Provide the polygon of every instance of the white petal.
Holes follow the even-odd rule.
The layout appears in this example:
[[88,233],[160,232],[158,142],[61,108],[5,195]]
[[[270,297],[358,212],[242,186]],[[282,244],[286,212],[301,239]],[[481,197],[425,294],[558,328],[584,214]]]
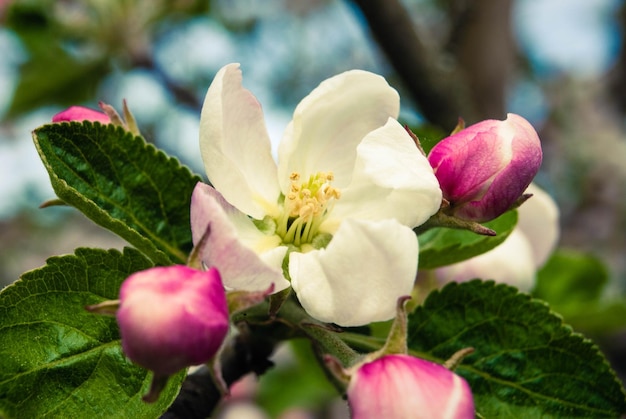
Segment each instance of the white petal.
[[530,184],[525,193],[532,193],[534,195],[521,205],[518,210],[519,217],[517,226],[529,241],[533,251],[534,257],[535,267],[540,268],[547,260],[555,248],[559,238],[560,233],[559,222],[559,210],[554,200],[544,191],[534,184]]
[[226,202],[216,190],[205,184],[199,183],[193,191],[191,207],[191,225],[194,245],[198,242],[206,231],[210,228],[207,244],[201,251],[201,259],[207,266],[218,268],[226,287],[231,289],[253,291],[265,290],[273,283],[277,292],[288,287],[289,283],[284,277],[282,271],[282,262],[288,248],[280,245],[280,237],[266,235],[259,231],[248,217]]
[[533,287],[535,280],[535,269],[532,249],[528,241],[519,229],[515,229],[503,243],[488,252],[462,262],[436,269],[436,277],[443,282],[448,282],[452,281],[461,282],[477,278],[484,279],[492,279],[498,282],[505,283],[516,287],[523,291],[528,291]]
[[342,191],[342,195],[336,202],[329,221],[329,226],[332,231],[332,222],[349,217],[372,220],[388,218],[394,218],[406,226],[414,227],[422,224],[440,208],[442,194],[439,184],[427,159],[421,153],[404,128],[395,120],[390,118],[384,126],[368,134],[357,148],[357,157],[351,184]]
[[288,126],[279,147],[279,180],[283,191],[287,190],[290,173],[297,171],[305,178],[320,171],[334,171],[337,186],[344,186],[349,182],[356,155],[355,151],[358,144],[367,133],[383,125],[389,117],[397,117],[399,110],[399,94],[389,86],[383,77],[362,70],[352,70],[327,79],[302,100],[295,110],[292,122]]
[[335,323],[344,326],[355,326],[367,324],[371,322],[388,320],[394,316],[397,299],[401,296],[410,294],[413,286],[417,269],[418,255],[418,241],[412,230],[392,220],[373,222],[348,219],[344,221],[328,246],[324,249],[303,253],[290,253],[289,269],[292,287],[305,310],[312,316],[322,321]]
[[257,219],[262,219],[267,212],[266,206],[275,205],[279,194],[276,164],[271,155],[270,141],[267,132],[261,107],[251,92],[241,86],[242,75],[238,64],[231,64],[222,68],[216,75],[206,95],[201,115],[200,126],[200,148],[207,176],[214,187],[221,192],[226,200],[241,211]]

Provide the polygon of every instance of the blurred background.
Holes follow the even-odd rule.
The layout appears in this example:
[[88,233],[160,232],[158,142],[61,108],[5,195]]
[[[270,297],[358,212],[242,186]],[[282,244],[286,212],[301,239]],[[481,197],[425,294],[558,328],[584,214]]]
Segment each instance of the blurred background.
[[[41,203],[54,197],[46,172],[36,153],[30,132],[64,108],[76,104],[97,108],[98,100],[120,109],[125,98],[146,138],[199,173],[203,173],[198,147],[198,123],[203,96],[216,71],[227,62],[241,62],[245,84],[263,104],[270,136],[278,142],[296,104],[323,79],[355,67],[383,74],[401,94],[403,122],[419,128],[422,135],[440,138],[453,129],[459,116],[469,124],[488,118],[504,119],[508,111],[527,117],[540,133],[544,150],[544,164],[536,181],[556,199],[561,211],[561,247],[586,253],[601,262],[609,278],[604,297],[620,301],[623,306],[615,315],[626,315],[626,141],[626,2],[617,0],[118,0],[0,0],[0,287],[16,280],[22,272],[43,265],[48,256],[71,253],[77,246],[122,247],[125,243],[69,208],[37,209]],[[608,354],[626,351],[624,328],[614,328],[597,333]],[[623,369],[623,357],[614,364]]]

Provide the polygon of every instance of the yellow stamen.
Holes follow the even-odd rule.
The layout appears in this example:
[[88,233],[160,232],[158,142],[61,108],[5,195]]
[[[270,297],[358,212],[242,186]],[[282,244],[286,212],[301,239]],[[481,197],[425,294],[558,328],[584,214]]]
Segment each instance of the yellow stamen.
[[331,186],[334,176],[333,172],[319,172],[310,176],[306,182],[300,182],[301,177],[298,172],[292,172],[289,177],[291,184],[285,200],[282,215],[277,218],[277,232],[283,239],[284,243],[299,246],[310,243],[317,234],[320,226],[332,208],[335,200],[340,198],[341,194],[339,190]]

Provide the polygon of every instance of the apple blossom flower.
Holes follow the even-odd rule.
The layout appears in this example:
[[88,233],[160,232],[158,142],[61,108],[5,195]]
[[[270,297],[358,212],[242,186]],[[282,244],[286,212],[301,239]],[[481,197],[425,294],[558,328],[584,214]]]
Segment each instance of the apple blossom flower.
[[77,121],[86,121],[99,122],[105,124],[111,123],[110,117],[106,113],[94,110],[86,107],[78,106],[72,106],[67,109],[58,113],[52,117],[52,122]]
[[470,259],[454,264],[436,269],[435,274],[438,280],[444,283],[453,281],[460,282],[476,278],[489,279],[515,286],[523,291],[530,291],[534,285],[537,270],[544,265],[556,246],[559,236],[559,212],[556,203],[547,193],[532,183],[525,192],[533,195],[518,208],[518,224],[510,235],[500,245],[485,253]]
[[394,354],[384,356],[360,366],[351,377],[347,391],[348,400],[352,419],[387,418],[429,418],[471,419],[475,416],[473,397],[469,386],[463,378],[439,364],[404,354]]
[[432,169],[406,131],[395,119],[399,110],[399,95],[382,77],[365,71],[355,70],[342,73],[323,82],[299,103],[278,148],[278,165],[273,159],[261,107],[252,93],[242,87],[242,76],[238,64],[230,64],[220,70],[208,90],[201,115],[200,132],[201,153],[211,186],[200,183],[193,192],[190,219],[195,244],[210,225],[207,245],[201,255],[204,264],[218,268],[226,286],[231,289],[264,290],[273,283],[277,292],[291,286],[305,310],[319,320],[346,326],[360,325],[393,317],[398,296],[411,293],[417,267],[418,243],[412,228],[423,223],[440,208],[441,192]]
[[464,129],[440,141],[429,153],[428,159],[434,170],[443,192],[443,197],[450,202],[449,214],[465,220],[484,222],[494,219],[511,208],[531,182],[538,171],[542,160],[542,152],[539,137],[528,121],[515,114],[509,114],[505,121],[485,120]]
[[116,316],[120,329],[123,350],[127,357],[137,364],[154,372],[156,376],[169,376],[186,367],[207,362],[216,354],[228,331],[228,314],[226,296],[218,270],[201,271],[184,266],[154,267],[135,273],[124,281],[120,290],[120,304]]

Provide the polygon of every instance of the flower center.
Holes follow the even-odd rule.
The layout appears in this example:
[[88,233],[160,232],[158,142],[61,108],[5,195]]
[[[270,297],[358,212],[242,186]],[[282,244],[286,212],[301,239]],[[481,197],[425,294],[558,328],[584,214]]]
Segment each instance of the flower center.
[[331,185],[335,175],[331,172],[319,172],[310,176],[306,182],[300,182],[300,173],[294,172],[290,176],[291,183],[289,192],[285,196],[282,215],[277,220],[277,234],[282,237],[283,243],[298,246],[311,242],[318,232],[319,227],[330,212],[335,200],[340,198],[340,191]]

